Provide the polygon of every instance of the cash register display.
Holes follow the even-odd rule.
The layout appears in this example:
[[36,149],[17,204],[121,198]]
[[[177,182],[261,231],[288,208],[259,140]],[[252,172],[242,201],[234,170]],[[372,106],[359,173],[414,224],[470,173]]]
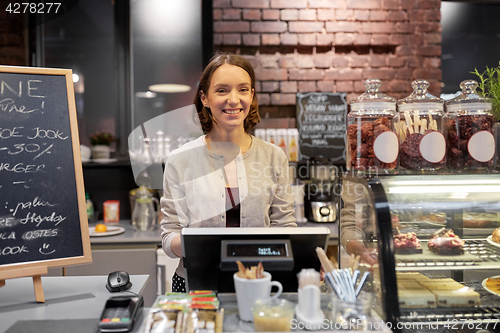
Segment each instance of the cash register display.
[[230,257],[258,257],[262,256],[267,257],[286,257],[287,255],[286,247],[284,243],[280,244],[227,244],[227,255]]

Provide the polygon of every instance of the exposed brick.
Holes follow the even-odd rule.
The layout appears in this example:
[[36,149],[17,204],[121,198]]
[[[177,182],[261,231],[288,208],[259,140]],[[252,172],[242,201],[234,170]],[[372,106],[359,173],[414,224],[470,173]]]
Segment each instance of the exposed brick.
[[363,22],[361,23],[363,32],[368,33],[391,33],[396,31],[396,26],[394,23],[386,22]]
[[324,22],[309,22],[299,21],[297,22],[289,22],[289,31],[292,32],[297,32],[301,33],[308,32],[321,32],[324,26]]
[[355,34],[354,36],[355,40],[354,44],[357,45],[369,45],[371,42],[371,35],[369,34]]
[[280,17],[280,11],[276,9],[266,9],[262,10],[262,20],[271,20],[278,21]]
[[371,55],[370,56],[370,66],[373,67],[383,67],[387,65],[386,61],[387,57],[386,55],[373,54]]
[[259,63],[258,58],[257,56],[249,55],[241,55],[246,59],[247,59],[252,66],[254,68],[258,67]]
[[424,18],[425,21],[430,22],[434,21],[439,22],[441,21],[441,12],[439,11],[425,11]]
[[401,9],[404,10],[411,10],[416,8],[416,1],[414,0],[399,0],[400,2],[399,4]]
[[399,8],[399,1],[397,0],[382,0],[382,4],[381,8],[383,8],[387,10],[393,9],[395,10]]
[[285,33],[284,34],[280,34],[280,38],[282,46],[283,45],[298,45],[298,38],[297,34],[293,34]]
[[368,21],[370,18],[370,14],[369,10],[354,10],[354,20],[359,21]]
[[285,69],[268,69],[260,68],[262,69],[257,68],[255,72],[256,72],[256,78],[261,81],[280,81],[287,80],[287,70]]
[[280,84],[280,91],[283,93],[296,93],[298,92],[297,87],[297,82],[295,81],[281,81]]
[[391,81],[387,83],[387,86],[386,91],[391,92],[407,92],[408,90],[408,82],[405,80],[391,80]]
[[366,87],[364,85],[364,81],[362,80],[357,80],[359,81],[354,81],[354,92],[358,93],[362,93],[366,91]]
[[359,9],[377,9],[381,8],[381,0],[346,0],[346,8]]
[[417,26],[420,32],[440,32],[442,31],[441,24],[439,23],[430,22],[426,23],[418,24]]
[[389,45],[395,45],[408,44],[410,39],[408,35],[398,34],[393,34],[389,35]]
[[[333,70],[329,72],[329,76],[327,78],[335,80],[349,80],[353,81],[362,79],[363,78],[362,73],[363,73],[363,69],[355,68],[357,69],[347,68],[341,68],[339,69],[333,69]],[[325,75],[326,77],[326,72]]]
[[316,35],[314,34],[298,34],[298,44],[301,45],[315,46],[316,44]]
[[424,35],[424,39],[425,43],[430,44],[441,44],[442,42],[442,34],[440,33],[429,33]]
[[409,12],[408,13],[408,20],[418,22],[423,22],[424,20],[425,15],[425,11],[421,10],[413,10]]
[[[288,8],[298,8],[298,9],[307,7],[307,0],[271,0],[271,8],[277,8],[281,9]],[[253,0],[248,1],[251,2],[255,0]]]
[[279,92],[279,87],[280,89],[279,82],[273,81],[266,82],[268,81],[264,82],[262,82],[262,92]]
[[296,95],[294,94],[285,94],[281,93],[281,94],[274,93],[272,94],[271,95],[271,101],[272,105],[295,105],[296,103]]
[[279,45],[280,43],[280,38],[279,34],[263,34],[261,35],[262,45]]
[[323,21],[329,21],[334,19],[335,17],[335,11],[332,9],[318,9],[317,12],[317,16],[318,20]]
[[352,10],[347,10],[337,9],[335,12],[335,16],[337,20],[341,21],[353,19],[354,17],[354,11]]
[[367,55],[353,55],[349,58],[351,58],[351,66],[355,68],[358,67],[362,68],[366,68],[369,67],[370,61],[369,56]]
[[419,46],[416,51],[418,55],[429,56],[440,56],[441,54],[441,45],[431,45],[425,46]]
[[309,0],[309,8],[342,8],[343,6],[343,1],[335,0]]
[[389,11],[387,14],[387,20],[390,21],[404,21],[408,19],[408,16],[406,12],[402,11]]
[[232,7],[241,8],[269,8],[270,6],[269,0],[250,0],[252,1],[246,0],[232,0]]
[[428,89],[428,90],[432,95],[436,96],[440,96],[441,92],[441,83],[439,79],[439,81],[429,80],[430,85]]
[[224,9],[222,13],[222,16],[223,20],[241,20],[241,10],[237,9]]
[[250,30],[250,26],[249,22],[242,21],[228,22],[224,22],[218,21],[220,22],[214,22],[214,31],[217,32],[227,32],[231,33],[236,32],[249,32]]
[[277,33],[286,31],[287,29],[287,24],[284,22],[251,22],[251,31],[254,32],[261,32],[266,33],[277,32]]
[[407,58],[407,67],[412,68],[418,68],[422,67],[423,61],[424,60],[420,57],[415,56],[411,56]]
[[229,8],[231,7],[230,0],[213,0],[213,5],[212,3],[213,8]]
[[335,45],[351,45],[355,43],[356,39],[355,40],[355,35],[352,33],[336,33],[335,36]]
[[299,68],[313,68],[314,66],[314,57],[311,55],[300,55],[296,57],[296,67]]
[[435,9],[440,10],[441,0],[420,0],[416,2],[418,10],[419,9]]
[[295,9],[285,9],[280,11],[281,19],[283,21],[297,21],[299,18],[299,11]]
[[310,69],[291,69],[290,68],[289,73],[290,80],[322,80],[324,76],[324,72],[322,70]]
[[360,31],[362,23],[357,22],[339,21],[333,22],[327,22],[325,23],[327,32],[356,32]]
[[216,32],[213,36],[213,41],[214,45],[220,45],[222,44],[222,40],[223,40],[222,34],[217,34]]
[[316,92],[317,88],[316,87],[316,81],[302,81],[298,82],[298,91],[301,92]]
[[314,66],[317,68],[329,68],[332,66],[333,60],[333,54],[316,54],[314,57]]
[[213,19],[214,21],[218,21],[222,19],[222,10],[220,9],[214,9],[213,12]]
[[338,92],[349,92],[353,90],[354,84],[352,81],[337,81],[335,85],[335,91]]
[[293,55],[284,55],[286,56],[281,56],[279,60],[279,67],[282,68],[294,68],[296,67],[295,60],[295,56]]
[[279,66],[278,62],[280,57],[277,55],[260,55],[258,58],[260,66],[264,67],[265,68],[279,68]]
[[317,84],[317,88],[319,92],[333,92],[334,86],[334,82],[332,81],[328,81],[322,80],[324,81],[318,81]]
[[396,55],[410,55],[414,53],[414,49],[412,46],[408,45],[399,45],[401,46],[397,46],[395,52]]
[[383,80],[387,80],[392,78],[395,74],[395,70],[391,69],[365,69],[363,72],[363,76],[365,79],[372,78],[377,78]]
[[333,67],[339,68],[343,67],[347,67],[349,64],[349,58],[343,55],[334,55],[333,58]]
[[261,20],[261,10],[257,9],[244,9],[242,12],[244,21],[245,20],[256,21]]
[[414,73],[413,73],[415,77],[431,80],[429,79],[440,80],[441,80],[441,69],[431,68],[418,68],[420,69],[415,69]]
[[373,10],[369,11],[369,20],[374,21],[383,21],[387,20],[388,14],[388,12],[387,11],[379,10]]
[[308,21],[314,21],[317,19],[317,15],[316,10],[312,9],[305,9],[299,11],[299,20]]
[[259,106],[266,105],[270,105],[271,101],[271,99],[270,94],[257,94],[257,98],[259,105]]
[[241,39],[241,34],[223,34],[223,44],[226,45],[241,45],[242,40]]
[[415,24],[404,22],[399,22],[397,23],[396,24],[396,29],[392,32],[407,33],[414,33],[415,31]]
[[423,67],[426,68],[430,67],[433,68],[441,68],[441,59],[436,57],[431,58],[425,57],[423,63]]
[[316,42],[318,46],[332,45],[334,39],[334,35],[332,34],[327,34],[317,33],[316,36],[317,42]]
[[253,46],[257,46],[260,45],[260,34],[243,34],[242,37],[243,45]]
[[387,61],[389,67],[396,68],[402,67],[406,65],[406,57],[390,56],[388,56]]
[[389,39],[390,35],[386,34],[373,34],[371,38],[371,44],[374,45],[388,45],[389,43]]
[[255,84],[255,91],[256,93],[260,93],[262,91],[261,87],[261,83],[260,81],[256,81]]

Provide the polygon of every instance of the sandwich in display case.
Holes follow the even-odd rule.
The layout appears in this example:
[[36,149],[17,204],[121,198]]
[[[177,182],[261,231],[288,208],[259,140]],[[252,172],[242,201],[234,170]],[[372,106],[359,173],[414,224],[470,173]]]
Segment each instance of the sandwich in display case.
[[473,331],[483,328],[492,332],[500,329],[500,228],[500,174],[391,175],[378,177],[357,176],[353,174],[343,177],[339,231],[340,238],[341,266],[346,266],[351,255],[360,256],[361,263],[371,267],[372,279],[367,287],[373,294],[374,308],[395,332],[438,328],[440,332]]

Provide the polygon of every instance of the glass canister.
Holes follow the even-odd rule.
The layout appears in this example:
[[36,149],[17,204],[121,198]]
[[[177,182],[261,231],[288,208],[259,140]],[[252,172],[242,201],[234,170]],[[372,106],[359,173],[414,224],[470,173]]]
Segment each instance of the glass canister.
[[365,82],[366,92],[350,102],[350,111],[347,118],[346,165],[348,170],[365,171],[384,172],[395,169],[397,165],[398,147],[398,139],[394,129],[394,122],[398,122],[398,116],[396,110],[396,99],[383,94],[380,90],[382,83],[380,79],[367,79]]
[[476,91],[478,84],[475,80],[467,80],[461,82],[460,87],[462,91],[461,95],[445,103],[447,113],[449,118],[447,129],[448,136],[447,159],[448,168],[455,170],[493,170],[496,166],[497,160],[494,124],[495,122],[492,112],[492,104],[486,99],[479,95]]
[[399,140],[399,166],[403,169],[415,171],[433,171],[442,169],[446,167],[446,139],[445,126],[447,118],[444,109],[444,101],[428,93],[429,82],[425,80],[416,80],[412,82],[413,92],[407,97],[398,101],[397,103],[400,121],[393,123]]

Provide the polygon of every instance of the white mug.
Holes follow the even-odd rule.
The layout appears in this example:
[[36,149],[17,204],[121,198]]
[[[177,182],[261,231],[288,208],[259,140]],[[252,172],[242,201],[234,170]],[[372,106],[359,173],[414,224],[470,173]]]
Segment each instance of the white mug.
[[[281,295],[283,288],[281,283],[277,281],[271,281],[271,274],[267,272],[264,272],[264,277],[259,279],[251,279],[241,278],[234,274],[233,276],[237,301],[239,314],[241,320],[246,321],[253,322],[253,317],[252,308],[255,301],[259,299],[273,299],[278,297]],[[271,298],[271,290],[272,286],[276,286],[278,290]]]

